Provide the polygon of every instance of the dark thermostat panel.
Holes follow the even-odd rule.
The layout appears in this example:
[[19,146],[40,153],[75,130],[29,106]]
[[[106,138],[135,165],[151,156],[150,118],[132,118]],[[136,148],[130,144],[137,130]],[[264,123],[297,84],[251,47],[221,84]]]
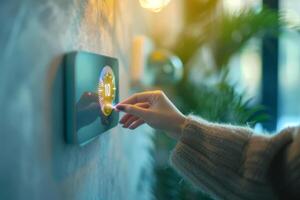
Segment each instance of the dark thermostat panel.
[[119,100],[119,80],[118,61],[116,58],[85,52],[73,52],[66,55],[64,60],[65,64],[64,76],[65,90],[65,125],[66,139],[67,143],[83,145],[90,141],[102,133],[114,127],[118,124],[119,114],[114,111],[113,107]]

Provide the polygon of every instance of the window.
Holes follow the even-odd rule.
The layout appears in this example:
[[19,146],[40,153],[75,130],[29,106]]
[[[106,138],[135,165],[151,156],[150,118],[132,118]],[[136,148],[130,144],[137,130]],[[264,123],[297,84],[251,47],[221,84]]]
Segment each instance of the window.
[[[281,129],[286,126],[291,125],[295,125],[300,123],[300,34],[295,31],[291,30],[284,30],[281,35],[280,39],[279,62],[279,110],[278,129]],[[291,28],[292,27],[299,26],[300,22],[300,5],[299,0],[282,0],[280,3],[280,11],[282,12]]]

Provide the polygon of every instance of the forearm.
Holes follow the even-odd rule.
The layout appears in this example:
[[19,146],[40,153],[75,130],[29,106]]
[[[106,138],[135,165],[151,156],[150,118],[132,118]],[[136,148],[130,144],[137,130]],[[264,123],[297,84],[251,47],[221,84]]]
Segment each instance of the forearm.
[[228,199],[244,199],[242,198],[255,199],[259,198],[266,199],[274,198],[273,188],[267,182],[267,171],[275,153],[288,139],[282,139],[277,142],[273,138],[256,134],[249,128],[211,123],[199,118],[198,119],[189,117],[186,123],[179,141],[172,155],[171,160],[174,167],[184,176],[201,189],[217,198]]
[[189,117],[182,115],[178,117],[177,118],[175,121],[174,119],[174,123],[166,125],[169,126],[173,126],[172,131],[165,131],[168,137],[169,137],[178,141],[181,138],[183,131],[187,125],[190,121]]

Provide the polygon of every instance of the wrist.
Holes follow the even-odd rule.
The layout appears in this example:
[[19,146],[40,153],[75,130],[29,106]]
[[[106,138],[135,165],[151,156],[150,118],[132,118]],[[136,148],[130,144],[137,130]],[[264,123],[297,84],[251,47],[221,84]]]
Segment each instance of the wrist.
[[188,117],[182,114],[181,117],[179,124],[178,132],[179,134],[179,136],[180,138],[186,125],[188,120]]
[[179,140],[182,134],[182,133],[187,121],[187,116],[186,116],[182,114],[174,121],[174,125],[172,129],[172,130],[167,131],[167,135],[172,138],[174,139]]

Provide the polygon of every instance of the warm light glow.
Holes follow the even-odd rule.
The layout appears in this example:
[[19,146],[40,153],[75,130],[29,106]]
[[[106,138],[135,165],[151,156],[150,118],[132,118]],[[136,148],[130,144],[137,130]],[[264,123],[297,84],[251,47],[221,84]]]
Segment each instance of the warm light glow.
[[101,106],[101,109],[103,113],[105,116],[109,116],[112,112],[113,108],[113,100],[114,102],[116,92],[115,79],[113,72],[110,67],[106,66],[102,71],[100,76],[98,88],[98,94],[99,102]]
[[140,3],[142,7],[150,10],[154,12],[158,12],[162,10],[170,1],[171,0],[139,0]]

